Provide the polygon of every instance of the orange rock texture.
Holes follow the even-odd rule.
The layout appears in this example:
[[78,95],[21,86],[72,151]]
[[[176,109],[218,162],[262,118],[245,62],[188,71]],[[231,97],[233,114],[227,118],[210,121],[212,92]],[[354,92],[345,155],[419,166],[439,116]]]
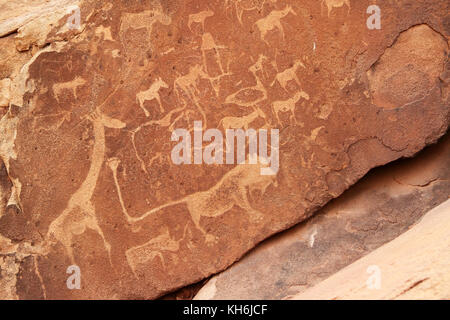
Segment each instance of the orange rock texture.
[[[450,117],[448,82],[448,0],[376,1],[381,12],[381,25],[368,10],[373,1],[305,0],[231,0],[53,1],[0,1],[0,263],[1,267],[0,296],[10,299],[153,299],[226,269],[263,240],[310,217],[330,200],[336,198],[373,168],[403,157],[411,157],[446,133]],[[67,280],[72,269],[81,275],[80,289],[71,288]],[[243,139],[228,140],[228,132],[243,133]]]
[[[308,220],[260,244],[243,258],[225,271],[215,276],[205,285],[199,288],[195,299],[212,299],[216,300],[233,299],[283,299],[288,296],[301,294],[372,251],[396,238],[411,228],[429,211],[448,199],[450,195],[450,137],[448,133],[439,143],[428,148],[412,159],[403,159],[391,164],[375,169],[339,197],[328,204]],[[364,270],[362,277],[370,278],[369,274]],[[412,245],[409,252],[414,252]],[[416,298],[423,297],[417,294]]]

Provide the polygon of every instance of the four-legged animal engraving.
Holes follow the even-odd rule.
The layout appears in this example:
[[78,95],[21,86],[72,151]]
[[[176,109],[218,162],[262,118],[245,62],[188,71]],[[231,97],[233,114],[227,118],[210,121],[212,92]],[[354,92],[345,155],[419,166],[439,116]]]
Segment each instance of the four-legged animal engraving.
[[[201,217],[219,217],[233,208],[240,208],[249,214],[252,220],[262,218],[262,213],[253,207],[250,201],[254,192],[259,192],[262,196],[271,184],[276,185],[276,175],[261,175],[261,167],[266,165],[262,161],[251,164],[240,164],[226,174],[209,190],[196,192],[181,199],[170,202],[153,209],[137,217],[129,216],[121,194],[117,172],[120,162],[116,157],[107,162],[113,174],[123,212],[130,224],[135,225],[161,211],[177,204],[185,204],[195,226],[205,237],[207,243],[215,242],[215,238],[202,227]],[[118,120],[107,118],[97,109],[89,119],[93,126],[94,138],[91,167],[85,180],[78,190],[71,197],[65,210],[50,224],[46,239],[50,245],[61,243],[74,264],[73,238],[84,233],[88,228],[93,230],[102,238],[104,245],[110,256],[111,248],[100,227],[91,198],[94,192],[101,169],[104,163],[105,151],[105,127],[114,128],[124,128],[125,124]],[[191,66],[188,73],[179,77],[174,80],[174,91],[182,106],[162,116],[160,120],[153,120],[142,125],[132,132],[133,146],[136,150],[133,137],[144,126],[154,124],[171,129],[182,115],[176,114],[185,110],[188,104],[193,103],[202,115],[206,127],[206,115],[200,103],[200,80],[205,79],[211,82],[216,78],[211,78],[206,65],[206,50],[214,50],[216,61],[223,76],[229,68],[223,67],[219,49],[226,48],[216,44],[211,33],[203,33],[201,47],[204,66],[196,65]],[[264,61],[269,59],[260,53],[257,62],[248,69],[254,76],[257,84],[239,90],[225,98],[225,103],[233,103],[241,106],[252,107],[254,111],[242,117],[225,117],[219,123],[225,129],[243,128],[247,130],[252,122],[259,118],[267,119],[265,113],[255,105],[268,98],[267,91],[263,84],[268,75],[264,70]],[[124,254],[135,276],[137,267],[159,256],[164,268],[166,264],[163,251],[174,252],[180,250],[180,244],[186,235],[187,225],[183,237],[177,240],[171,236],[168,229],[158,236],[138,246],[128,249]],[[124,15],[120,31],[122,36],[126,28],[142,28],[142,22],[148,22],[146,27],[150,34],[155,23],[170,24],[171,18],[158,11],[151,11],[145,13]],[[285,9],[272,11],[269,15],[255,23],[260,32],[261,38],[265,43],[268,32],[277,29],[285,39],[281,20],[290,13],[297,15],[288,5]],[[159,92],[162,88],[169,88],[168,84],[158,77],[148,89],[136,94],[136,100],[147,118],[151,115],[144,105],[146,101],[157,100],[161,114],[165,112]],[[279,123],[279,112],[291,112],[294,118],[295,105],[301,98],[310,99],[306,92],[300,91],[287,101],[275,101],[272,106]],[[292,67],[277,74],[272,86],[277,81],[286,92],[289,81],[294,81],[300,86],[296,72],[299,67],[306,67],[297,59]],[[189,15],[188,26],[191,30],[193,23],[200,23],[204,29],[205,19],[214,15],[214,11],[208,10]],[[61,90],[72,89],[75,96],[77,87],[85,83],[73,82],[54,87],[55,97],[59,96]],[[240,96],[252,91],[258,93],[258,97],[252,101],[247,101]]]
[[[242,25],[242,18],[244,11],[260,10],[262,9],[266,1],[267,0],[260,1],[259,3],[256,1],[251,1],[249,6],[249,4],[246,5],[245,0],[225,0],[225,6],[229,8],[229,2],[233,3],[236,11],[237,18],[240,24]],[[274,3],[278,0],[269,0],[270,2]]]
[[83,234],[88,228],[94,230],[102,237],[104,245],[111,259],[110,251],[111,247],[107,241],[98,223],[94,206],[91,201],[103,163],[105,154],[105,127],[114,128],[124,128],[125,124],[118,120],[110,118],[104,115],[98,110],[87,116],[93,126],[94,138],[94,144],[92,152],[92,156],[91,165],[86,178],[78,190],[71,197],[66,208],[59,217],[56,218],[50,225],[45,239],[49,246],[58,242],[63,245],[72,263],[75,264],[75,260],[72,247],[74,236]]
[[149,113],[148,111],[144,106],[144,102],[146,101],[150,101],[155,99],[158,101],[160,108],[160,112],[164,114],[164,109],[162,105],[159,93],[160,88],[168,88],[168,86],[161,78],[157,78],[152,84],[148,90],[139,92],[136,96],[137,101],[147,117],[149,117]]
[[170,16],[167,15],[162,12],[162,8],[157,10],[148,10],[143,12],[137,13],[127,13],[123,14],[121,21],[120,30],[120,36],[123,40],[123,35],[126,29],[129,28],[137,29],[140,28],[145,27],[150,35],[151,35],[153,29],[153,25],[158,22],[164,25],[170,25],[172,21]]
[[268,32],[274,29],[278,29],[282,36],[283,40],[285,36],[283,27],[281,23],[281,19],[285,17],[290,13],[297,15],[291,6],[287,5],[285,9],[281,10],[274,10],[270,13],[266,17],[259,20],[255,23],[259,30],[261,38],[264,42],[269,43],[265,39]]
[[224,73],[224,70],[222,65],[220,56],[219,49],[223,49],[227,48],[224,46],[220,46],[215,43],[213,36],[209,33],[204,33],[202,36],[202,41],[201,48],[203,56],[203,63],[205,67],[205,69],[207,68],[206,63],[206,51],[208,50],[212,50],[215,52],[216,60],[222,74]]
[[323,7],[324,3],[327,7],[328,11],[328,18],[333,8],[337,8],[341,7],[345,4],[348,8],[348,12],[349,12],[351,7],[350,4],[350,0],[322,0],[321,7]]
[[290,111],[291,112],[291,116],[294,120],[296,123],[295,114],[295,106],[298,101],[302,98],[309,100],[309,95],[303,91],[301,91],[296,93],[293,97],[285,101],[274,101],[272,105],[274,114],[275,114],[279,124],[281,125],[281,122],[279,116],[279,112],[286,112]]
[[170,236],[169,229],[166,227],[163,233],[157,237],[139,246],[133,247],[127,250],[125,254],[127,259],[128,264],[136,278],[139,278],[136,272],[136,270],[139,264],[144,264],[152,260],[156,257],[159,257],[164,268],[166,267],[164,258],[163,251],[175,252],[180,249],[180,242],[185,239],[187,228],[188,230],[188,225],[186,225],[183,236],[179,240],[175,240]]
[[[185,75],[177,77],[174,83],[174,89],[176,94],[179,101],[183,101],[185,108],[192,101],[197,108],[203,118],[204,126],[206,126],[207,121],[205,112],[202,107],[198,98],[199,93],[198,84],[197,82],[202,79],[207,79],[211,84],[211,79],[207,73],[203,69],[202,65],[194,65],[189,68],[189,73]],[[189,99],[186,101],[186,97]]]
[[79,77],[77,77],[73,80],[68,82],[54,84],[52,88],[56,99],[59,103],[59,98],[63,90],[68,90],[72,91],[74,97],[77,99],[77,89],[85,84],[86,82],[85,80]]
[[287,86],[290,80],[291,81],[295,81],[300,87],[300,82],[298,78],[296,73],[298,68],[301,66],[301,67],[305,68],[305,67],[301,61],[297,60],[296,60],[291,68],[289,68],[277,74],[275,79],[271,85],[272,87],[278,80],[278,82],[282,88],[286,91],[287,91]]
[[210,17],[214,15],[214,13],[212,10],[208,9],[194,14],[190,14],[188,20],[188,27],[192,32],[192,24],[195,23],[200,23],[202,26],[202,30],[204,30],[204,25],[206,18]]
[[[261,175],[261,168],[269,166],[262,158],[259,162],[255,161],[258,164],[240,164],[225,174],[223,178],[214,186],[208,190],[195,193],[178,200],[170,202],[149,211],[139,217],[130,217],[126,214],[128,220],[132,223],[136,223],[145,219],[157,213],[166,208],[179,204],[186,204],[188,210],[195,225],[205,236],[207,243],[215,242],[215,237],[207,233],[200,224],[201,217],[218,217],[231,209],[235,206],[239,207],[249,213],[252,220],[258,220],[262,217],[262,213],[252,207],[249,200],[248,195],[258,190],[263,195],[270,184],[276,185],[276,175]],[[116,185],[119,195],[121,191],[117,183]]]

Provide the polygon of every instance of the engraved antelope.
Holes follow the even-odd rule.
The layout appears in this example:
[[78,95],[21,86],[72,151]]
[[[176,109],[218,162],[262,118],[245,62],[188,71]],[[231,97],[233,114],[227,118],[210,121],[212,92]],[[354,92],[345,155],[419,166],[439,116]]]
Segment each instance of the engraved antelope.
[[289,68],[281,72],[276,75],[275,79],[271,85],[272,87],[278,80],[278,82],[282,88],[286,91],[287,91],[287,86],[290,81],[295,81],[300,87],[300,81],[297,76],[296,72],[300,66],[304,68],[305,68],[304,64],[300,61],[296,60],[291,68]]
[[350,0],[322,0],[321,7],[323,7],[324,3],[327,7],[328,11],[328,18],[333,8],[336,8],[343,7],[345,4],[348,8],[348,12],[349,12],[351,7],[350,4]]
[[195,23],[200,23],[202,26],[203,31],[206,18],[210,17],[214,15],[214,13],[212,10],[208,9],[194,14],[190,14],[188,18],[188,27],[192,32],[192,24]]
[[291,113],[291,117],[295,119],[294,120],[296,123],[295,114],[295,106],[298,101],[302,98],[309,100],[309,95],[303,91],[301,91],[296,93],[293,97],[287,100],[283,101],[277,101],[273,102],[272,107],[277,119],[279,124],[281,125],[281,122],[279,116],[279,112],[286,112],[290,111]]
[[[235,104],[246,107],[250,107],[258,103],[267,99],[267,91],[257,74],[258,70],[263,72],[263,62],[268,58],[261,54],[258,59],[252,66],[250,66],[248,70],[252,73],[256,81],[256,85],[254,86],[243,88],[232,94],[226,97],[225,102],[227,104]],[[255,98],[257,99],[251,100],[241,99],[240,96],[247,96],[250,94],[256,92],[262,93],[262,96]]]
[[61,94],[64,90],[68,90],[72,91],[74,97],[77,99],[77,92],[78,88],[83,86],[86,82],[87,81],[79,77],[77,77],[73,80],[68,82],[58,83],[54,84],[52,88],[54,93],[54,96],[58,102]]
[[164,109],[162,105],[159,93],[160,88],[166,88],[170,87],[160,78],[157,78],[152,84],[148,90],[139,92],[136,96],[136,99],[147,118],[150,115],[148,111],[144,106],[145,101],[150,101],[155,99],[158,101],[160,108],[160,112],[164,114]]
[[274,10],[268,14],[265,18],[260,19],[255,23],[259,30],[260,34],[262,40],[267,43],[265,39],[268,32],[274,29],[278,29],[282,36],[284,41],[284,31],[283,27],[281,23],[281,19],[285,17],[290,13],[297,15],[289,4],[285,9],[281,10]]
[[[257,161],[256,155],[250,155],[248,163],[240,164],[235,167],[224,175],[218,183],[208,190],[194,193],[179,200],[172,201],[153,209],[138,217],[133,217],[129,216],[127,211],[121,200],[122,205],[123,212],[128,222],[134,225],[150,216],[155,214],[166,208],[179,204],[185,204],[197,229],[201,231],[205,236],[206,243],[210,243],[215,241],[215,237],[207,233],[200,224],[201,217],[217,217],[232,209],[235,206],[239,207],[249,213],[252,220],[258,220],[262,217],[262,213],[252,207],[249,200],[248,196],[258,190],[262,196],[271,184],[277,185],[276,180],[276,174],[272,175],[261,175],[261,168],[269,168],[269,163],[262,158]],[[117,180],[115,163],[111,169],[115,178],[117,191],[120,199],[122,198],[121,191]]]
[[174,82],[174,89],[178,99],[181,101],[184,101],[184,107],[189,103],[183,98],[183,94],[187,96],[195,105],[202,116],[204,121],[205,127],[207,122],[206,115],[199,101],[198,97],[199,91],[197,83],[200,79],[208,79],[211,84],[211,79],[207,73],[203,69],[202,65],[193,65],[195,66],[190,66],[188,74],[178,77]]
[[169,230],[166,226],[164,232],[160,235],[141,245],[128,249],[125,253],[127,261],[135,277],[139,278],[137,274],[136,270],[139,264],[144,264],[149,261],[153,260],[155,257],[159,257],[164,268],[166,268],[165,259],[163,255],[163,251],[176,252],[180,249],[180,242],[184,240],[186,236],[188,225],[185,225],[183,236],[178,240],[173,239],[170,235]]

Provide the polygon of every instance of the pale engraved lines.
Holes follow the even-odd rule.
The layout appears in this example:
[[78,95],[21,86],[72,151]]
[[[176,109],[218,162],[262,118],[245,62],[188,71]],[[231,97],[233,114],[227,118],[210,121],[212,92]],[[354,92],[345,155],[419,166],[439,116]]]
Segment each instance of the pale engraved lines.
[[[268,74],[264,67],[264,61],[268,61],[269,60],[265,55],[261,54],[259,54],[257,61],[252,65],[250,66],[248,70],[256,77],[257,77],[257,72],[261,71],[260,72],[267,77],[268,75]],[[253,62],[253,58],[251,58],[252,60]]]
[[180,244],[185,238],[188,225],[185,226],[185,227],[183,236],[178,240],[173,239],[170,235],[168,228],[164,228],[164,232],[162,234],[139,246],[133,247],[127,250],[125,254],[127,259],[128,264],[136,278],[139,278],[136,272],[136,270],[139,264],[144,264],[152,260],[156,257],[160,258],[162,265],[164,269],[166,268],[165,259],[162,251],[177,252],[180,248]]
[[160,77],[153,82],[148,90],[139,92],[136,96],[137,101],[138,101],[141,108],[144,112],[146,116],[147,117],[151,116],[150,115],[148,111],[144,106],[145,101],[150,101],[156,99],[159,104],[161,114],[162,113],[164,113],[164,109],[162,105],[159,93],[160,88],[168,88],[168,84],[164,82]]
[[95,210],[91,202],[91,198],[94,191],[103,160],[105,149],[105,143],[104,128],[100,121],[92,119],[95,140],[92,155],[91,166],[85,180],[81,186],[72,196],[69,201],[68,205],[61,215],[51,223],[47,235],[48,239],[54,238],[63,245],[72,263],[75,264],[75,260],[72,247],[73,243],[73,236],[82,234],[88,228],[92,229],[100,234],[103,239],[105,247],[110,255],[111,248],[104,236],[102,231],[99,227],[95,214]]
[[118,129],[126,127],[120,120],[114,119],[102,114],[98,108],[86,118],[92,123],[94,136],[94,142],[91,159],[91,165],[87,175],[81,186],[71,197],[67,206],[60,216],[55,219],[50,225],[46,237],[47,244],[51,245],[58,242],[62,244],[68,256],[73,264],[75,264],[75,260],[73,252],[73,236],[83,234],[88,229],[92,229],[100,235],[103,241],[104,246],[108,253],[111,265],[111,246],[107,241],[98,223],[94,206],[91,201],[104,160],[105,152],[105,127],[109,127]]
[[101,124],[102,123],[104,127],[106,127],[116,129],[121,129],[126,127],[126,124],[120,120],[112,118],[102,113],[98,112],[93,114],[97,114],[98,117]]
[[231,209],[235,206],[239,207],[249,213],[252,220],[257,220],[262,217],[262,213],[252,207],[249,200],[248,195],[258,190],[263,196],[268,186],[272,184],[276,185],[276,174],[272,175],[261,175],[260,171],[262,167],[268,167],[268,164],[262,159],[258,162],[254,160],[249,162],[257,164],[252,164],[246,163],[238,165],[224,175],[220,181],[214,186],[208,190],[195,193],[176,201],[172,201],[151,210],[137,218],[127,217],[133,223],[139,222],[156,213],[166,208],[182,203],[186,204],[187,208],[196,227],[204,234],[206,242],[210,244],[216,241],[215,237],[209,234],[200,226],[200,217],[218,217]]
[[101,36],[104,40],[113,41],[114,41],[111,34],[111,27],[109,27],[105,28],[105,27],[101,25],[102,26],[97,27],[95,31],[95,34]]
[[166,55],[176,50],[174,49],[176,48],[172,47],[167,50],[161,53],[161,55]]
[[311,248],[313,248],[317,234],[318,234],[317,227],[318,226],[314,226],[313,232],[311,234],[308,241],[310,249]]
[[255,23],[259,30],[261,39],[265,42],[268,43],[265,39],[268,32],[277,29],[281,33],[283,41],[285,38],[284,31],[283,27],[281,23],[281,19],[285,17],[290,13],[297,15],[289,4],[282,10],[274,10],[268,14],[265,18],[262,18],[255,22]]
[[[303,139],[302,138],[302,143],[308,151],[309,149],[310,151],[311,146],[317,144],[316,140],[321,130],[325,128],[324,126],[319,126],[321,127],[314,128],[311,132],[309,136],[307,135],[302,135]],[[302,163],[303,167],[311,169],[313,165],[313,161],[315,157],[313,153],[310,160],[306,162],[305,162],[303,158]]]
[[204,30],[204,26],[206,18],[211,17],[215,14],[214,13],[212,10],[208,9],[194,14],[190,14],[188,18],[188,27],[191,32],[192,30],[192,24],[195,23],[200,23],[202,26],[202,30]]
[[[247,69],[252,73],[256,81],[256,86],[247,87],[243,88],[232,94],[226,97],[225,102],[227,104],[235,104],[246,107],[252,107],[257,104],[267,99],[268,96],[267,91],[257,73],[259,71],[263,72],[263,61],[267,60],[268,58],[261,54],[260,54],[257,61],[251,66]],[[262,93],[262,97],[250,101],[240,98],[240,96],[247,95],[253,91],[257,91]]]
[[121,161],[117,158],[110,158],[112,159],[108,159],[107,163],[113,174],[113,177],[118,195],[120,204],[121,204],[122,211],[125,217],[129,223],[132,222],[132,217],[130,216],[129,215],[125,205],[124,202],[120,187],[117,176],[117,169]]
[[[124,13],[121,18],[120,28],[119,32],[119,36],[124,48],[129,48],[124,38],[125,31],[130,28],[134,29],[145,28],[150,36],[152,35],[153,27],[157,22],[167,26],[172,23],[171,17],[163,13],[160,4],[157,10],[149,10],[138,13]],[[151,41],[148,45],[152,46]]]
[[279,117],[279,113],[282,112],[291,112],[291,118],[293,118],[296,124],[298,122],[297,121],[295,117],[295,106],[298,101],[302,98],[308,100],[309,100],[309,96],[306,92],[302,91],[300,91],[295,93],[293,97],[287,100],[283,101],[276,101],[272,103],[272,105],[273,111],[276,117],[279,124],[281,125],[281,122]]
[[238,129],[243,128],[246,130],[248,129],[250,124],[258,118],[260,117],[266,119],[266,115],[264,113],[261,109],[256,109],[256,110],[249,114],[245,116],[239,117],[225,117],[220,120],[219,125],[219,126],[222,125],[224,130],[229,129]]
[[[201,65],[193,65],[195,66],[190,66],[189,73],[185,75],[177,77],[174,83],[174,89],[176,93],[178,100],[184,102],[184,106],[187,107],[190,102],[193,102],[202,116],[205,128],[207,120],[205,112],[200,104],[198,97],[200,93],[197,82],[203,78],[211,81],[210,77],[206,74]],[[183,97],[183,95],[186,95],[190,101],[186,101]]]
[[325,128],[324,126],[319,126],[321,127],[318,127],[312,130],[310,135],[311,136],[307,137],[309,141],[314,142],[316,141],[317,137],[321,130]]
[[[203,32],[202,39],[201,51],[210,50],[214,50],[218,52],[218,49],[225,49],[228,47],[222,46],[218,46],[215,42],[213,36],[208,32],[204,33]],[[221,70],[223,73],[223,68]]]
[[70,90],[76,99],[77,99],[77,88],[83,86],[86,82],[87,81],[80,77],[76,77],[74,80],[66,82],[61,83],[57,83],[52,86],[52,89],[55,97],[58,102],[59,102],[59,98],[61,94],[64,90]]
[[170,158],[166,155],[165,155],[161,152],[157,152],[156,155],[151,158],[149,162],[149,166],[152,167],[153,163],[158,160],[159,160],[160,165],[162,162],[163,164],[163,162],[165,158]]
[[[209,190],[192,194],[180,200],[171,202],[151,210],[140,217],[131,217],[126,210],[117,176],[117,168],[121,161],[117,158],[113,158],[108,161],[109,166],[112,171],[122,210],[125,217],[130,224],[134,224],[163,209],[178,204],[185,203],[196,227],[205,235],[205,239],[208,244],[215,242],[215,237],[207,233],[200,225],[200,219],[202,216],[213,217],[219,216],[231,209],[235,205],[247,211],[255,219],[261,218],[262,214],[258,211],[252,208],[248,198],[247,193],[252,194],[258,190],[263,197],[268,186],[272,184],[276,185],[276,176],[263,176],[259,174],[259,168],[265,165],[263,160],[260,165],[240,164],[229,172],[213,187]],[[139,247],[136,247],[127,251],[127,258],[130,266],[135,272],[135,267],[130,260],[137,260],[129,258],[128,252],[135,252],[134,249],[146,248],[150,245],[160,244],[161,237],[167,241],[169,241],[168,233],[166,237],[160,236]],[[154,258],[155,254],[160,256],[162,261],[164,260],[160,250],[167,250],[167,246],[162,245],[151,251],[150,255],[146,255],[141,252],[138,256],[145,260],[143,263]],[[174,251],[178,250],[178,247],[172,247]],[[233,190],[231,194],[228,190]]]
[[123,40],[123,34],[126,29],[130,28],[137,29],[145,27],[148,31],[149,35],[151,35],[153,29],[153,25],[158,22],[164,25],[170,25],[172,21],[170,16],[166,15],[160,10],[150,10],[139,13],[126,13],[122,15],[120,30],[120,35]]
[[43,280],[43,279],[38,266],[38,259],[37,261],[38,256],[34,255],[33,254],[34,263],[34,267],[35,273],[37,276],[39,280],[43,294],[44,300],[48,299],[47,298],[47,293],[44,281]]
[[120,50],[116,49],[115,49],[111,51],[111,56],[114,58],[119,58],[120,56]]
[[351,9],[350,0],[322,0],[321,7],[323,7],[324,3],[327,7],[328,11],[328,17],[330,17],[330,14],[333,8],[339,8],[344,6],[345,4],[348,8],[348,13]]
[[[254,86],[243,88],[232,94],[226,97],[225,102],[227,104],[236,104],[242,106],[249,107],[267,99],[267,92],[263,84],[262,83],[259,78],[256,78],[256,85]],[[262,93],[262,97],[258,98],[255,100],[248,101],[242,98],[239,97],[242,96],[246,96],[253,92],[251,91],[258,91]]]
[[[143,159],[139,156],[136,145],[136,134],[141,131],[144,127],[149,126],[155,125],[161,127],[168,127],[168,131],[171,132],[175,129],[174,127],[178,120],[184,117],[184,112],[182,112],[185,108],[186,107],[183,107],[172,110],[159,120],[151,120],[141,125],[137,128],[131,132],[131,139],[134,150],[137,158],[141,165],[143,171],[148,174],[147,167]],[[176,118],[172,121],[172,116],[178,112],[181,112]],[[150,165],[153,164],[151,160]]]
[[[242,0],[225,0],[225,6],[229,8],[229,2],[233,3],[236,11],[236,15],[239,22],[242,26],[242,17],[244,12],[246,11],[261,10],[265,4],[266,0],[261,1],[259,5],[257,3],[253,6],[251,6],[245,7]],[[275,3],[278,1],[276,0],[270,0],[270,2]]]
[[[39,126],[39,130],[47,131],[51,131],[59,129],[66,121],[70,121],[72,113],[68,111],[61,111],[61,112],[53,114],[45,115],[41,115],[33,117],[33,123],[34,128],[38,128],[37,124],[38,120],[48,119],[48,120],[45,127],[43,126]],[[53,126],[49,123],[53,123],[53,119],[59,119]]]
[[294,81],[300,86],[301,86],[300,81],[298,78],[296,73],[299,67],[305,68],[304,64],[299,60],[296,60],[291,68],[289,68],[281,72],[276,75],[275,79],[271,85],[272,87],[278,80],[278,82],[282,88],[286,91],[287,91],[287,86],[290,81]]

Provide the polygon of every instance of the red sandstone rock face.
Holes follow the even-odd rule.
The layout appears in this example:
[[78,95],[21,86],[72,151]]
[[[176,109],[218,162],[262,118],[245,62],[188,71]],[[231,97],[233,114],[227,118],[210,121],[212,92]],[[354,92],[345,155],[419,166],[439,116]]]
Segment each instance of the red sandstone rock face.
[[[450,198],[450,135],[446,135],[438,144],[428,148],[412,159],[404,159],[372,171],[338,198],[332,201],[319,211],[310,219],[261,243],[241,260],[223,272],[211,278],[196,295],[195,299],[256,299],[282,299],[290,295],[300,294],[330,277],[345,267],[399,236],[410,228],[433,208]],[[363,276],[369,277],[365,270]],[[416,299],[422,298],[417,294]]]
[[[253,3],[245,1],[146,1],[84,1],[81,5],[81,26],[79,31],[65,30],[66,17],[60,18],[51,31],[35,32],[25,27],[15,43],[18,50],[43,48],[16,75],[7,74],[14,79],[9,111],[1,120],[2,145],[0,154],[6,166],[8,183],[13,184],[9,203],[0,219],[2,251],[15,252],[20,256],[15,287],[11,295],[24,298],[155,298],[167,292],[202,279],[227,267],[263,239],[307,218],[318,208],[340,194],[372,168],[405,156],[412,156],[427,144],[436,141],[447,129],[449,122],[448,88],[446,75],[448,47],[444,25],[445,1],[408,1],[383,3],[383,26],[381,30],[368,30],[366,25],[368,1],[307,1],[303,2],[270,0]],[[170,156],[175,143],[171,141],[172,131],[178,128],[192,130],[195,120],[201,120],[205,128],[217,128],[223,132],[227,126],[258,129],[278,128],[280,133],[280,167],[275,176],[261,176],[257,165],[174,165]],[[79,265],[82,275],[82,290],[67,290],[66,271],[69,265]],[[401,7],[401,21],[396,18]]]
[[436,80],[442,72],[442,62],[446,60],[445,54],[447,45],[442,39],[441,36],[426,25],[420,25],[411,28],[407,31],[400,34],[393,46],[387,49],[381,58],[371,68],[368,72],[368,77],[374,104],[388,109],[401,107],[424,99],[429,93],[435,85]]

